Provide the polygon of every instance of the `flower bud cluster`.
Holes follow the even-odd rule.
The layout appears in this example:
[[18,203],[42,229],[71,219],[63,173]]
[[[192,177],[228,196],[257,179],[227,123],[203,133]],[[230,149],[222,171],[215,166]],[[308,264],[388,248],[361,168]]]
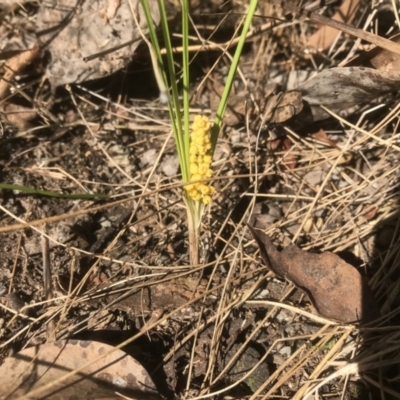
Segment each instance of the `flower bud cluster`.
[[210,133],[211,127],[208,117],[198,115],[194,117],[194,121],[192,125],[192,131],[190,139],[190,181],[200,181],[186,186],[187,192],[192,199],[196,201],[201,201],[205,204],[209,204],[211,201],[211,196],[215,191],[214,187],[200,180],[213,177],[211,168],[212,156],[210,153],[211,147]]

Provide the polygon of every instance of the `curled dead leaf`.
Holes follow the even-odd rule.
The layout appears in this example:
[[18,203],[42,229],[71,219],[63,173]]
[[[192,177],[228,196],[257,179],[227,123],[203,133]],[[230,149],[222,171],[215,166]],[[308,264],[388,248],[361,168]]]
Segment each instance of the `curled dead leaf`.
[[277,275],[290,281],[306,293],[320,315],[326,318],[332,319],[344,324],[357,323],[366,323],[379,318],[380,313],[372,292],[366,282],[356,268],[347,263],[338,256],[330,252],[325,252],[321,254],[315,254],[304,251],[293,245],[286,247],[281,253],[275,248],[270,239],[266,234],[249,226],[252,233],[260,249],[261,256],[266,265]]

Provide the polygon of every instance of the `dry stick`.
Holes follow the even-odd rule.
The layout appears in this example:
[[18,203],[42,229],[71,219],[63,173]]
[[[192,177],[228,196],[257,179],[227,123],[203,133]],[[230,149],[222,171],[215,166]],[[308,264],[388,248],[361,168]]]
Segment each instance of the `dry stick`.
[[397,352],[400,348],[400,344],[396,342],[396,344],[389,347],[376,354],[373,354],[365,358],[361,359],[356,362],[352,362],[347,364],[343,367],[330,375],[320,382],[319,382],[317,386],[313,388],[311,392],[308,392],[304,400],[308,399],[312,400],[310,396],[314,394],[320,388],[325,385],[329,382],[337,378],[344,376],[348,374],[359,374],[362,372],[374,369],[398,364],[398,360],[396,359],[383,360],[381,359],[385,354],[389,354],[391,352]]
[[[289,310],[293,313],[305,316],[315,322],[320,323],[327,323],[324,325],[335,325],[337,323],[307,312],[298,308],[281,303],[291,294],[292,290],[288,291],[284,296],[280,298],[280,302],[265,301],[249,300],[245,300],[248,298],[256,291],[258,282],[244,294],[241,300],[244,304],[260,305],[261,307],[266,306],[265,309],[269,305],[274,307],[268,312],[264,318],[246,338],[246,340],[229,362],[224,367],[222,371],[220,371],[218,376],[212,381],[212,385],[215,385],[221,379],[237,360],[243,352],[246,347],[254,338],[262,327],[265,327],[268,322],[272,317],[276,310],[281,308]],[[253,373],[256,369],[265,359],[272,350],[273,346],[270,346],[268,350],[257,363],[257,366],[252,367]],[[245,381],[246,378],[242,376],[239,381]],[[250,376],[251,372],[246,372],[246,376]],[[238,309],[238,304],[233,307]],[[227,306],[227,311],[230,311],[229,306]],[[283,338],[276,341],[277,342],[283,340]],[[228,390],[225,387],[223,391]],[[216,393],[212,393],[215,395],[221,392]],[[290,338],[290,340],[294,340],[294,338]],[[236,382],[237,385],[240,382]]]
[[[198,397],[193,398],[193,400],[202,399],[220,394],[226,392],[247,379],[258,367],[266,358],[274,346],[274,343],[259,361],[238,380],[234,382],[229,386],[219,390],[217,392],[205,394],[206,388],[203,391]],[[241,352],[254,337],[261,328],[264,327],[264,322],[267,321],[276,310],[276,306],[269,311],[264,318],[263,322],[259,323],[247,338],[245,342],[236,354],[213,381],[212,385],[218,382],[218,381],[235,361],[235,357],[239,357]],[[234,299],[233,302],[224,307],[221,312],[223,314],[229,312],[234,308],[239,308],[256,290],[260,281],[258,281],[245,293],[244,293],[242,297]],[[216,321],[219,316],[218,313],[207,320],[202,322],[198,329],[203,329],[208,325]],[[193,331],[179,342],[179,347],[182,348],[184,344],[188,342],[188,340],[196,334],[196,331]],[[164,363],[169,360],[177,349],[175,348],[167,354],[163,359]],[[283,301],[290,293],[290,291],[279,300]],[[274,303],[279,307],[285,304],[278,303]],[[281,339],[279,339],[273,343],[281,342]],[[218,286],[224,285],[222,284]]]
[[[52,281],[51,274],[50,258],[49,245],[49,240],[46,236],[42,236],[42,247],[43,269],[43,278],[44,284],[45,300],[50,301],[53,299]],[[50,319],[47,325],[47,340],[51,341],[55,340],[55,323],[54,319]],[[47,305],[51,305],[48,302]]]
[[[336,331],[336,327],[333,332],[324,332],[330,327],[324,324],[316,333],[312,334],[308,341],[299,346],[289,358],[279,366],[253,394],[250,398],[250,400],[263,399],[267,398],[278,389],[282,386],[282,381],[287,380],[295,373],[298,368],[304,365],[304,356],[305,354],[308,360],[316,351],[316,347],[307,349],[309,343],[314,343],[315,339],[322,337],[316,344],[317,347],[324,339],[323,338],[328,336],[332,337]],[[270,388],[266,394],[265,392],[269,386]],[[261,397],[261,393],[263,393],[263,397]],[[299,360],[295,361],[297,357]]]
[[279,6],[284,9],[301,16],[304,16],[314,22],[321,24],[327,25],[333,28],[356,37],[392,52],[400,55],[400,44],[366,31],[359,29],[347,24],[325,17],[315,12],[309,11],[303,8],[298,7],[285,1],[279,0],[267,0],[271,3]]
[[[178,280],[183,277],[198,272],[206,266],[203,266],[195,270],[191,270],[187,272],[178,274],[171,278],[164,278],[155,282],[149,282],[147,281],[143,283],[139,282],[140,283],[126,291],[120,296],[105,305],[101,310],[106,310],[124,299],[132,296],[141,289],[148,288],[152,286],[171,283],[172,280]],[[68,308],[66,305],[61,306],[63,314],[60,316],[59,320],[61,320],[62,316],[66,314],[65,310],[69,310],[70,306],[69,304],[75,301],[76,303],[84,303],[91,299],[97,299],[102,297],[104,293],[114,286],[124,283],[134,282],[137,279],[133,278],[132,279],[123,281],[122,282],[107,286],[92,293],[87,292],[81,297],[77,299],[72,299],[72,290],[71,285],[68,294],[68,298],[66,298],[65,305],[68,302]],[[61,339],[68,335],[75,334],[94,326],[92,321],[94,317],[89,316],[71,327],[69,326],[57,333],[57,339]],[[142,275],[140,278],[146,279],[146,277],[164,276],[166,274],[156,273],[158,274],[146,275]],[[114,291],[111,290],[109,294],[118,293],[118,288]],[[157,310],[159,307],[155,306]]]
[[[220,317],[221,308],[223,307],[225,294],[227,290],[228,284],[230,280],[234,270],[233,265],[235,265],[235,261],[237,252],[240,247],[245,235],[245,231],[240,235],[239,244],[234,252],[234,257],[231,263],[232,267],[229,272],[225,283],[224,288],[218,308],[217,316],[216,321],[210,348],[218,349],[219,343],[221,341],[217,339],[221,336],[222,330],[217,331],[217,328],[221,327],[225,319],[224,317]],[[247,210],[242,217],[240,222],[236,225],[235,231],[229,238],[216,262],[215,268],[217,267],[224,254],[225,254],[232,239],[235,235],[238,229],[240,228],[247,217]],[[210,382],[212,382],[212,376],[215,365],[212,361],[212,359],[210,359],[205,376],[203,380],[203,385],[204,385],[209,376]],[[201,394],[203,394],[206,389],[202,390]],[[226,218],[224,224],[228,221],[228,218]],[[258,285],[260,281],[258,281],[257,284]]]
[[396,6],[396,1],[394,0],[392,0],[392,4],[393,12],[395,15],[396,21],[399,28],[400,26],[400,19],[398,9],[398,3]]
[[[222,334],[222,329],[225,318],[228,314],[222,316],[221,311],[227,298],[226,292],[228,291],[229,283],[233,281],[233,277],[235,268],[234,267],[236,259],[237,251],[240,251],[241,245],[243,241],[245,233],[245,229],[241,234],[239,238],[239,242],[237,248],[234,252],[233,260],[231,262],[231,267],[227,275],[224,286],[221,296],[221,300],[218,305],[217,316],[215,326],[212,337],[211,342],[210,348],[215,350],[214,354],[216,354],[221,342],[220,338]],[[229,244],[235,236],[238,230],[242,225],[240,222],[236,227],[234,233],[230,237],[228,241],[221,252],[220,256],[219,256],[214,269],[215,270],[222,259],[223,255],[225,254]],[[209,377],[210,382],[212,381],[212,377],[215,365],[211,360],[208,365],[203,381],[203,385]],[[261,279],[257,281],[257,287],[261,280],[265,279],[263,276]],[[246,212],[241,219],[242,222],[246,217]],[[228,313],[232,310],[228,308],[227,313]]]
[[21,248],[22,234],[20,234],[18,238],[18,241],[16,249],[15,258],[13,265],[12,270],[11,276],[9,284],[8,294],[11,294],[12,292],[13,284],[16,272],[17,265],[18,259],[18,255]]
[[[307,342],[303,345],[275,371],[263,384],[263,390],[258,389],[258,394],[254,393],[250,400],[260,399],[260,393],[268,387],[267,381],[274,384],[263,396],[260,400],[265,400],[270,399],[273,394],[277,393],[278,389],[282,389],[283,385],[286,383],[298,373],[304,374],[304,370],[307,368],[306,366],[310,359],[314,359],[318,357],[319,349],[335,337],[339,332],[339,326],[335,329],[328,333],[315,344],[310,347],[306,346]],[[309,342],[313,343],[313,338],[309,338]],[[293,396],[291,400],[296,399]],[[320,331],[324,328],[323,326]]]
[[[400,147],[392,143],[392,139],[388,140],[383,139],[376,135],[377,129],[375,128],[370,132],[358,126],[354,125],[345,119],[340,117],[339,115],[335,113],[325,106],[321,105],[321,108],[337,120],[351,128],[355,131],[363,134],[369,138],[386,147],[390,147],[399,152],[400,152]],[[395,117],[397,117],[400,112],[400,109],[396,105],[396,109],[398,113],[393,118],[388,121],[388,124]],[[379,129],[383,129],[382,121],[379,126]],[[360,143],[358,140],[353,146]],[[386,116],[383,121],[388,120]]]
[[320,363],[316,367],[310,375],[307,380],[304,384],[297,392],[293,398],[293,400],[300,400],[304,398],[304,395],[308,389],[314,382],[322,372],[327,366],[329,361],[339,354],[339,349],[342,349],[348,337],[353,333],[352,329],[349,329],[343,333],[340,339],[338,339],[336,343],[328,352],[322,359]]

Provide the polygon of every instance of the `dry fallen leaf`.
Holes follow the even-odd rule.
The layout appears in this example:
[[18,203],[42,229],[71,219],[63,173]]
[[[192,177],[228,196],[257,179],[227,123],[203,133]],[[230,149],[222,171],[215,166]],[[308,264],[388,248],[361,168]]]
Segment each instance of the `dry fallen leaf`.
[[369,221],[375,218],[377,214],[379,209],[378,208],[376,205],[368,205],[366,206],[365,206],[361,213],[360,219],[362,223]]
[[20,131],[23,131],[28,129],[32,126],[32,122],[38,115],[36,110],[12,103],[5,103],[2,105],[0,105],[0,110],[3,114],[8,123],[9,123],[15,127]]
[[[140,42],[141,35],[134,21],[128,0],[115,1],[105,0],[86,0],[82,2],[75,0],[64,0],[61,8],[56,2],[42,1],[37,18],[37,25],[38,35],[41,46],[51,54],[51,61],[47,67],[47,76],[54,87],[68,83],[75,83],[108,75],[126,66]],[[135,11],[144,33],[148,31],[145,17],[138,0],[132,0],[132,6]],[[149,4],[155,24],[159,22],[159,13],[155,1],[150,1]],[[85,62],[84,58],[97,54],[103,52],[101,57]],[[119,48],[111,52],[105,52],[118,47]],[[123,43],[128,45],[121,47]]]
[[266,234],[249,226],[252,233],[260,249],[261,256],[267,267],[280,277],[287,279],[306,293],[317,310],[323,317],[335,320],[344,324],[357,323],[366,323],[380,317],[379,310],[371,290],[356,268],[345,262],[338,256],[329,252],[318,254],[306,252],[293,245],[288,246],[281,253],[275,248],[270,239]]
[[[47,399],[58,400],[70,398],[101,399],[99,398],[119,399],[115,392],[122,393],[134,399],[161,399],[149,375],[140,364],[127,354],[119,350],[106,354],[112,347],[103,343],[91,341],[67,340],[61,340],[24,349],[12,357],[6,359],[0,369],[0,398],[12,400],[28,394],[37,399]],[[57,379],[97,358],[102,354],[106,355],[100,360],[71,377],[57,384]],[[39,394],[34,394],[33,392],[48,384],[52,384],[49,388]]]
[[[327,25],[322,25],[314,34],[309,37],[307,41],[307,45],[319,51],[324,50],[330,47],[336,39],[339,33],[337,29]],[[359,0],[345,0],[342,4],[339,9],[331,19],[349,24],[353,21],[353,20],[359,7]]]
[[336,142],[328,137],[325,130],[321,128],[320,130],[316,132],[309,135],[313,138],[313,139],[321,143],[323,143],[331,147],[339,149],[339,148]]
[[291,170],[295,168],[297,164],[297,157],[294,152],[289,151],[292,149],[293,145],[292,141],[288,137],[284,137],[277,139],[273,140],[267,143],[267,148],[271,150],[275,153],[281,151],[285,152],[282,159],[282,163],[281,163],[278,168]]
[[284,122],[288,120],[302,111],[303,107],[303,103],[301,94],[297,91],[291,91],[283,93],[276,95],[272,95],[268,97],[262,101],[260,106],[261,116],[263,122],[280,123]]
[[10,87],[10,83],[18,73],[30,64],[39,54],[39,47],[35,45],[32,49],[20,52],[16,55],[8,59],[4,67],[5,72],[0,81],[0,99],[6,97]]
[[[400,67],[400,55],[379,47],[375,47],[370,50],[362,53],[355,57],[344,65],[348,67],[353,66],[369,66],[369,64],[378,70],[393,74],[398,76]],[[400,33],[399,33],[389,38],[394,42],[400,43]]]
[[302,93],[304,99],[310,105],[313,115],[315,121],[320,120],[330,116],[319,106],[324,105],[330,110],[334,112],[339,112],[353,106],[363,104],[375,99],[380,96],[400,89],[400,75],[395,76],[391,73],[363,67],[338,67],[325,70],[302,84],[296,89]]

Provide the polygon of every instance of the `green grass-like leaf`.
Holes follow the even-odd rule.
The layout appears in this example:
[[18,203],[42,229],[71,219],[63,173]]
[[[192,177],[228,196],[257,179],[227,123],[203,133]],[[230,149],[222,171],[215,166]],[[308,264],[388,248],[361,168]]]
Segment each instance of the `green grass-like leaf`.
[[217,110],[216,115],[212,129],[211,136],[212,149],[212,153],[214,152],[218,137],[219,133],[227,106],[229,96],[232,87],[239,62],[250,26],[255,12],[258,4],[258,0],[251,0],[250,3],[243,26],[242,32],[241,32],[238,44],[235,51],[229,71],[222,96]]
[[[184,95],[184,119],[182,120],[181,106],[177,82],[177,75],[175,69],[172,44],[164,2],[163,0],[158,0],[158,5],[160,13],[161,25],[166,51],[166,67],[164,64],[157,36],[151,15],[150,9],[147,0],[141,0],[148,24],[150,38],[160,71],[166,87],[171,89],[167,89],[168,105],[175,140],[182,174],[182,180],[187,183],[190,179],[189,162],[189,100],[188,93]],[[189,76],[189,68],[187,45],[188,47],[188,21],[184,21],[189,19],[187,12],[182,14],[183,15],[183,25],[187,33],[183,40],[183,46],[186,41],[186,52],[184,47],[183,68],[184,86],[187,92],[188,92]],[[187,11],[188,8],[187,0],[183,0],[184,6]]]
[[29,187],[17,185],[12,184],[0,183],[0,189],[17,190],[28,194],[32,194],[45,196],[52,197],[70,199],[102,199],[109,198],[109,196],[104,194],[66,194],[49,191],[37,189]]

